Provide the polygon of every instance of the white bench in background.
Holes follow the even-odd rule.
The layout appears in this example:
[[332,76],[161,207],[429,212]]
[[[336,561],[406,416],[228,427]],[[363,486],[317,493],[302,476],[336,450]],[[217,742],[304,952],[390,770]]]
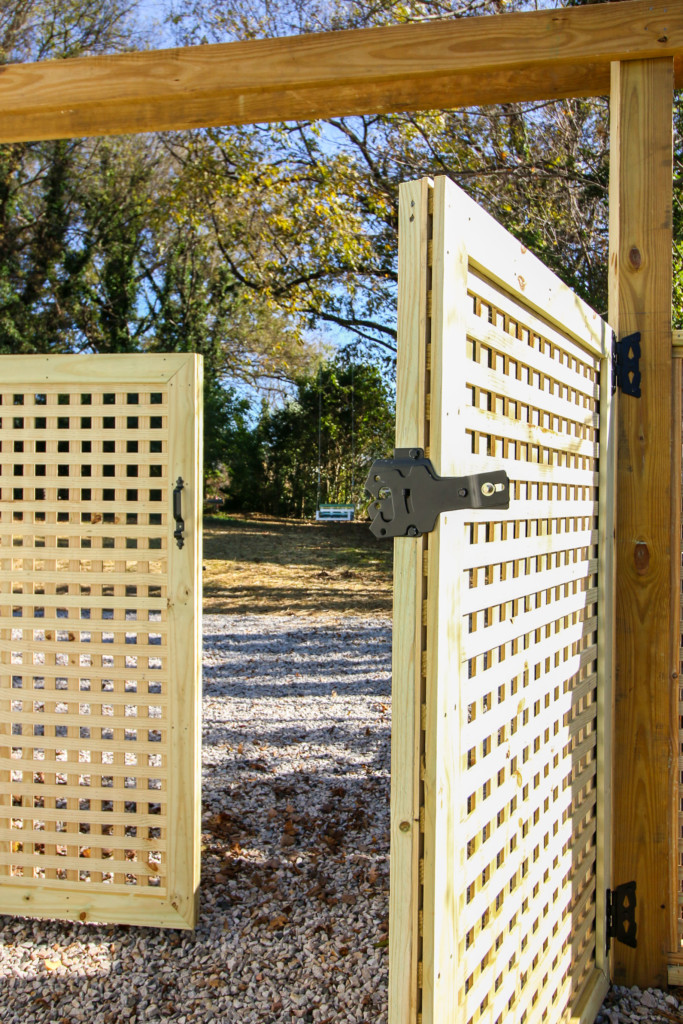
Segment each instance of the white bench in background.
[[316,521],[335,521],[339,522],[348,521],[353,521],[354,518],[355,506],[351,504],[328,504],[324,505],[320,505],[316,513]]

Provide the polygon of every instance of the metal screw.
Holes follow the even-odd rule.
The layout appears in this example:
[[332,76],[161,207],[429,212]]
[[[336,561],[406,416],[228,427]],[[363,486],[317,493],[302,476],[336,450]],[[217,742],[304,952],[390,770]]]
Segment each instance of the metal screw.
[[422,453],[420,449],[414,448],[409,450],[409,457],[414,460],[419,459]]
[[407,821],[402,821],[399,825],[399,829],[403,832],[407,832],[410,831],[410,823]]
[[406,531],[406,535],[410,537],[415,537],[419,535],[419,531],[417,527],[411,524]]
[[484,496],[490,496],[494,494],[495,490],[495,486],[490,482],[486,482],[481,485],[481,491]]
[[458,496],[462,498],[464,498],[467,494],[468,493],[466,488],[460,488],[458,491]]

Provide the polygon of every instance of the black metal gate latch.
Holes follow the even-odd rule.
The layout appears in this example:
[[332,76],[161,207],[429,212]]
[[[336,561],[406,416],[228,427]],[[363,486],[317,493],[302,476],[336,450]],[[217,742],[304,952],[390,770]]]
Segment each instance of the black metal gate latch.
[[468,476],[440,478],[421,448],[395,449],[394,459],[378,460],[372,464],[365,486],[374,499],[367,510],[372,520],[370,530],[379,538],[402,537],[416,537],[433,530],[439,513],[463,509],[507,509],[510,503],[509,478],[503,470]]

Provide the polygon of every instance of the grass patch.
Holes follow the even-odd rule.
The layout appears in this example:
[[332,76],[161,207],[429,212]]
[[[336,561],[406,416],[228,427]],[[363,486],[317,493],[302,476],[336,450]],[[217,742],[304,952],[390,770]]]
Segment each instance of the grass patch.
[[261,516],[235,516],[208,516],[204,521],[204,610],[208,613],[291,613],[321,616],[328,614],[391,614],[393,542],[375,540],[366,523],[320,523]]

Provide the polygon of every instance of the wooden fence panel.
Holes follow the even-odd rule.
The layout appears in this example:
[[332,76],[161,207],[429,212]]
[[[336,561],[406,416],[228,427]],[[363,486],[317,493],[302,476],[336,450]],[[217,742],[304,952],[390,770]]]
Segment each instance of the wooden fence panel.
[[[403,250],[423,253],[413,266],[404,261],[400,283],[404,307],[423,281],[427,314],[402,341],[424,361],[426,416],[420,418],[419,403],[401,401],[409,389],[399,381],[398,430],[402,445],[423,446],[443,476],[505,468],[512,482],[509,511],[443,513],[434,532],[420,539],[399,539],[395,623],[397,635],[412,638],[410,655],[393,666],[399,693],[392,779],[392,913],[390,952],[390,1024],[499,1024],[503,1021],[592,1021],[607,988],[603,894],[610,881],[609,788],[612,657],[613,406],[611,382],[611,334],[603,321],[451,182],[405,185],[401,232],[416,239]],[[420,189],[426,189],[431,210],[420,224]],[[419,632],[414,623],[415,594],[423,594]],[[412,943],[397,941],[413,923]],[[412,366],[405,355],[398,368]]]
[[[0,357],[0,902],[4,913],[184,928],[195,926],[199,872],[199,810],[200,548],[201,360],[189,355],[140,355],[132,356]],[[171,491],[180,476],[184,534],[182,547],[175,541]]]

